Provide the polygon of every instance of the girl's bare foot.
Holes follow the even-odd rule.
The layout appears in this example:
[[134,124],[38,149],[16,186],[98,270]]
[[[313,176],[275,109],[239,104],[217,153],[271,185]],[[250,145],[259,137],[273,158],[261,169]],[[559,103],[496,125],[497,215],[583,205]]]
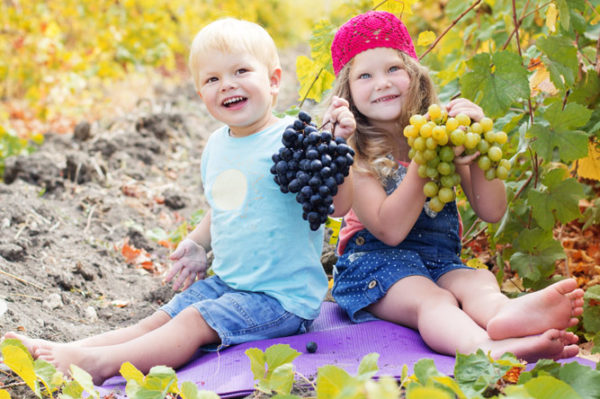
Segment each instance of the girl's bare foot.
[[541,290],[508,301],[488,323],[486,329],[489,336],[496,341],[508,338],[524,337],[539,334],[550,329],[557,329],[562,330],[575,325],[579,322],[577,318],[583,311],[583,290],[579,289],[574,279],[566,279],[553,284]]
[[543,358],[556,360],[576,356],[580,348],[576,345],[578,338],[575,334],[561,330],[551,329],[541,334],[527,337],[515,338],[511,338],[497,341],[491,340],[482,345],[482,349],[490,351],[492,357],[497,358],[508,352],[512,352],[518,358],[530,362],[535,362]]

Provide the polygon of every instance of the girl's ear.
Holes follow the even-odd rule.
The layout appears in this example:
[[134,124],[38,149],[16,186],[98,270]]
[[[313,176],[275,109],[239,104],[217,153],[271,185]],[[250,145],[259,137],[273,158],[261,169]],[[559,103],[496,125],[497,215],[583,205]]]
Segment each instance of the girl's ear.
[[271,90],[271,94],[274,95],[278,94],[280,86],[282,74],[282,69],[279,67],[275,67],[277,68],[274,68],[269,77],[270,81]]

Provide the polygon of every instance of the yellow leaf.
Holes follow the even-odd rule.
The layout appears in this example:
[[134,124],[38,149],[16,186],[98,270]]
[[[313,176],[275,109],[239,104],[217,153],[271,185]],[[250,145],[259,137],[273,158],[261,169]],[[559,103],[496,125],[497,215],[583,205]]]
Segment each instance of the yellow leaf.
[[18,346],[9,345],[2,348],[2,354],[4,358],[4,363],[23,380],[32,391],[37,392],[36,376],[34,369],[34,365],[30,354],[26,352]]
[[472,258],[467,261],[467,266],[478,269],[487,269],[487,265],[477,258]]
[[434,32],[430,31],[425,31],[420,33],[418,37],[417,44],[419,46],[427,46],[434,42],[436,38],[436,36]]
[[534,73],[530,78],[530,89],[535,93],[536,91],[554,95],[558,93],[558,91],[550,79],[550,74],[546,68],[543,66],[541,67],[537,67]]
[[341,228],[342,221],[341,218],[334,218],[328,217],[325,226],[332,229],[332,234],[329,241],[330,245],[336,245],[339,236],[339,232]]
[[554,3],[551,3],[548,7],[547,11],[546,12],[546,25],[548,28],[550,32],[555,32],[556,28],[555,27],[558,14],[558,12]]
[[11,397],[8,391],[0,389],[0,399],[11,399]]
[[122,376],[128,381],[133,380],[142,386],[145,378],[143,373],[136,368],[133,364],[129,362],[124,362],[119,371]]
[[381,4],[383,0],[373,0],[373,7],[377,7],[377,10],[384,11],[399,15],[404,14],[413,14],[412,9],[412,5],[418,1],[416,0],[388,0]]
[[589,179],[600,180],[600,151],[594,143],[589,143],[588,156],[577,161],[577,171],[579,176],[585,178]]
[[299,56],[296,61],[297,76],[300,83],[300,87],[299,91],[300,95],[300,99],[306,98],[313,99],[317,102],[320,102],[325,91],[331,88],[335,79],[334,75],[325,69],[325,66],[320,65],[305,56]]

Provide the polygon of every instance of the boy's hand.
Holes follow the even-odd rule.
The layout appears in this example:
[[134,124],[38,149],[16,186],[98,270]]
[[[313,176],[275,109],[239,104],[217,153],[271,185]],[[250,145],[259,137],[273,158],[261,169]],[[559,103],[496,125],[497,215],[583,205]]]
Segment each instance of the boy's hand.
[[180,274],[173,284],[173,289],[176,290],[183,284],[183,290],[187,289],[195,281],[204,278],[207,266],[207,256],[204,248],[191,239],[187,238],[180,242],[175,251],[170,255],[170,259],[175,262],[165,278],[166,283],[170,281],[178,274]]
[[454,117],[460,113],[463,113],[470,117],[474,121],[479,121],[485,116],[483,112],[482,108],[470,101],[464,98],[458,98],[449,102],[446,106],[447,111],[449,116]]
[[327,110],[323,118],[324,126],[332,129],[331,133],[336,137],[340,137],[347,139],[353,134],[356,128],[356,121],[352,113],[349,108],[349,104],[346,100],[336,96],[334,96],[331,104]]

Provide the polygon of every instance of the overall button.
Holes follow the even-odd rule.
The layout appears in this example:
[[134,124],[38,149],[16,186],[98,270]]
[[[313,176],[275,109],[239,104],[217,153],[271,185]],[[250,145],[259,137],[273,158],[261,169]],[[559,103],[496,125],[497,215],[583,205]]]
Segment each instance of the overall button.
[[377,281],[375,280],[373,280],[369,282],[368,287],[370,289],[374,288],[377,284]]
[[355,244],[360,246],[364,244],[365,242],[365,241],[364,237],[360,236],[355,239]]

